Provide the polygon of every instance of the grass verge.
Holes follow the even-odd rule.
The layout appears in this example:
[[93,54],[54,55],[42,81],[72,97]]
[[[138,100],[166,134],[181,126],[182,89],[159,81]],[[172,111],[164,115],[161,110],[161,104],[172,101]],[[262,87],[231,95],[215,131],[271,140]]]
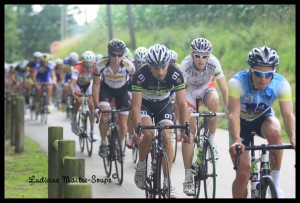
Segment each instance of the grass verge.
[[24,151],[21,153],[15,153],[15,147],[10,145],[10,140],[5,140],[5,183],[4,198],[48,198],[48,183],[29,183],[29,178],[35,175],[35,179],[36,178],[48,177],[48,159],[46,155],[42,152],[38,144],[31,140],[29,137],[25,136]]

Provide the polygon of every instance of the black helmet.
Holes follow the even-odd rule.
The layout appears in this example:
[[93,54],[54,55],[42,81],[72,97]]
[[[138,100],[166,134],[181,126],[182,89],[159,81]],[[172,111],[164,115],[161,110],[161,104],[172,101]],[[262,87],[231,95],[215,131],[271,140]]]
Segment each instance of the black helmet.
[[108,45],[108,51],[111,52],[118,52],[125,53],[126,49],[126,47],[125,43],[121,40],[117,39],[114,39],[110,41]]
[[170,52],[168,48],[164,45],[158,44],[152,45],[154,46],[149,47],[148,52],[146,58],[147,63],[152,66],[159,67],[163,66],[168,63],[170,62]]
[[250,66],[252,67],[258,65],[270,67],[274,67],[273,68],[279,64],[279,57],[274,49],[271,48],[266,46],[261,46],[263,47],[258,47],[251,50],[253,51],[249,52],[247,61]]

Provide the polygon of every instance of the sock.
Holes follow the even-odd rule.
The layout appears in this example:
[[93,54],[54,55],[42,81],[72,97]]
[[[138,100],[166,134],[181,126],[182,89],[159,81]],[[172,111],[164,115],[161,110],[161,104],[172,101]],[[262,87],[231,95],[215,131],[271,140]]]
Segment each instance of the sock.
[[275,187],[278,188],[280,188],[280,179],[279,181],[280,177],[280,170],[272,170],[270,174],[273,179]]
[[190,167],[189,169],[185,169],[185,181],[190,181],[192,178],[192,172]]
[[142,161],[139,160],[137,166],[145,166],[146,164],[146,160]]
[[107,145],[106,144],[106,139],[101,139],[101,144]]
[[214,143],[215,134],[210,134],[209,139],[211,143]]
[[94,122],[91,126],[91,129],[93,132],[95,124]]

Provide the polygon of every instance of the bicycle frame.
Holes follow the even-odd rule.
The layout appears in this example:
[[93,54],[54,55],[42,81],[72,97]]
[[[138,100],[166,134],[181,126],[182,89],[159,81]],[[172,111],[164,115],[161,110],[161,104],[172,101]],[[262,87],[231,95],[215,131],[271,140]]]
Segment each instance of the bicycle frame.
[[[116,123],[115,117],[115,113],[117,113],[130,110],[130,108],[121,109],[117,109],[113,107],[109,110],[99,110],[99,113],[109,113],[110,117],[108,123],[109,130],[110,132],[110,136],[109,141],[110,139],[109,145],[107,145],[108,149],[108,153],[107,157],[103,158],[103,161],[105,170],[107,177],[110,177],[112,169],[112,162],[115,161],[115,168],[117,173],[117,177],[119,185],[121,185],[123,181],[123,152],[120,139],[119,137],[118,126]],[[119,150],[118,152],[116,151],[117,147],[116,145],[118,145]],[[96,123],[98,123],[99,122],[99,118],[98,117]],[[120,166],[120,170],[119,172],[119,168]]]
[[[189,122],[185,122],[187,123],[184,125],[163,125],[159,124],[157,125],[143,126],[140,122],[139,124],[136,131],[138,136],[140,136],[143,129],[152,129],[157,130],[157,135],[154,136],[152,140],[152,148],[150,152],[151,154],[151,164],[155,163],[155,166],[152,165],[152,169],[148,177],[146,171],[146,198],[150,195],[150,198],[154,198],[157,196],[160,198],[170,198],[170,176],[169,171],[168,158],[166,153],[164,149],[163,141],[162,137],[164,128],[165,129],[184,129],[187,135],[191,134],[190,133],[189,128]],[[163,166],[162,162],[164,162],[165,166],[166,177],[168,178],[168,189],[166,192],[161,186],[161,167]],[[148,160],[148,155],[147,158]]]
[[[260,167],[259,170],[259,174],[257,178],[259,182],[259,184],[258,188],[256,187],[257,191],[258,189],[258,194],[256,194],[256,197],[252,196],[252,198],[266,198],[267,189],[270,188],[271,198],[278,198],[276,189],[272,178],[270,175],[271,170],[270,167],[269,157],[267,151],[271,150],[292,149],[292,145],[268,145],[264,144],[258,145],[254,145],[254,137],[255,133],[251,133],[251,139],[250,146],[245,146],[245,150],[246,150],[250,151],[251,155],[251,168],[252,168],[256,167],[252,165],[259,163],[256,161],[259,160]],[[241,151],[241,145],[236,145],[236,159],[234,165],[234,170],[237,170],[239,166],[239,158]],[[254,152],[255,150],[259,150],[262,152],[259,158],[257,159]],[[250,180],[253,178],[251,174],[250,175]],[[251,169],[250,173],[252,173]]]

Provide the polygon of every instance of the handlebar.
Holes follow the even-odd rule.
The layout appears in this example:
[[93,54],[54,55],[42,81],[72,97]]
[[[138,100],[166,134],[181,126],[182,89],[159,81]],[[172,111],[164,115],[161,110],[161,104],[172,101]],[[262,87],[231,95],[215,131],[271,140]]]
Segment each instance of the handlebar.
[[226,117],[227,115],[226,113],[220,112],[204,112],[200,113],[191,113],[190,116],[193,117]]
[[[99,109],[98,113],[100,116],[100,113],[114,113],[118,112],[116,113],[128,111],[132,108],[130,107],[121,109],[112,108],[108,110],[101,110]],[[99,121],[99,117],[97,117],[96,122],[98,125]]]
[[154,125],[148,126],[143,126],[140,122],[137,127],[136,132],[139,138],[141,134],[141,130],[144,129],[159,129],[157,130],[162,129],[160,130],[167,129],[176,129],[181,128],[179,129],[184,129],[188,137],[190,136],[190,132],[189,123],[188,120],[185,125],[158,125],[152,126]]
[[[245,150],[274,150],[289,149],[293,149],[292,145],[272,145],[260,144],[262,145],[246,146],[245,145]],[[241,152],[241,145],[237,144],[239,145],[236,145],[236,158],[234,164],[234,170],[237,170],[239,167],[239,159]]]

